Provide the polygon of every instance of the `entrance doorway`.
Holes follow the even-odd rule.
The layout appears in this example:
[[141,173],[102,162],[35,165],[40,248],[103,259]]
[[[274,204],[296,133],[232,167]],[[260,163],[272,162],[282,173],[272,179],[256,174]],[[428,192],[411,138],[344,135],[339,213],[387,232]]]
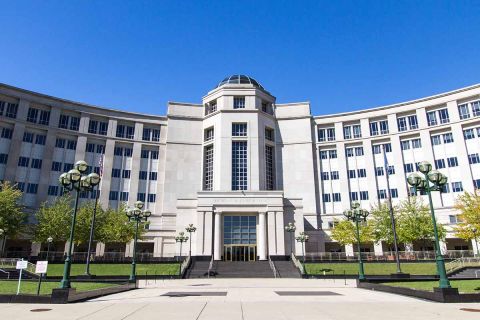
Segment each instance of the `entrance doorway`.
[[255,261],[256,259],[256,245],[225,245],[224,248],[224,260],[227,261]]

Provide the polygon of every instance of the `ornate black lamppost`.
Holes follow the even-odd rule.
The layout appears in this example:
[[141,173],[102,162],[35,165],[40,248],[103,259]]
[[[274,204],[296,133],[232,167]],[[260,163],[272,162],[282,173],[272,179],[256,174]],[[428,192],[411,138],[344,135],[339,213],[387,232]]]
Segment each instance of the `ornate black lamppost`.
[[178,242],[180,242],[180,260],[182,256],[182,246],[183,242],[185,242],[190,238],[183,233],[185,232],[179,232],[179,235],[175,237],[175,241]]
[[47,248],[46,259],[44,260],[48,261],[49,257],[50,246],[53,241],[53,239],[51,236],[47,238]]
[[305,263],[305,252],[304,243],[308,242],[309,238],[309,236],[304,233],[306,232],[300,232],[299,236],[298,236],[295,238],[297,242],[301,242],[302,246],[302,253],[303,258],[302,260],[304,265]]
[[136,282],[136,250],[138,235],[138,229],[139,223],[144,221],[146,222],[151,215],[151,211],[147,209],[142,211],[144,204],[141,200],[134,203],[134,208],[127,209],[126,214],[130,221],[135,222],[135,230],[134,243],[132,261],[132,267],[130,276],[129,281],[132,282]]
[[291,254],[292,256],[293,252],[293,248],[294,246],[293,237],[296,229],[296,225],[295,227],[294,223],[291,222],[286,225],[288,226],[285,226],[285,230],[290,234]]
[[359,222],[365,222],[369,212],[360,208],[360,205],[357,201],[351,204],[351,209],[343,212],[344,216],[349,220],[354,222],[356,227],[357,242],[358,250],[359,272],[359,280],[365,280],[365,276],[363,263],[361,255],[360,233],[359,226]]
[[440,277],[439,286],[441,288],[451,288],[446,272],[444,260],[440,249],[437,226],[434,210],[431,194],[431,191],[441,191],[443,186],[448,182],[448,178],[440,172],[436,170],[432,170],[432,166],[428,161],[424,161],[419,164],[418,169],[423,175],[423,177],[416,173],[410,174],[407,179],[409,185],[413,186],[415,190],[415,194],[419,190],[424,191],[428,195],[429,203],[433,226],[435,242],[436,261],[437,271]]
[[60,287],[64,289],[71,287],[70,280],[71,258],[73,246],[74,233],[75,227],[79,196],[79,192],[91,191],[100,181],[99,175],[95,173],[84,174],[88,168],[88,164],[82,160],[76,162],[73,169],[60,175],[59,182],[65,190],[71,191],[75,190],[75,203],[70,232],[69,243],[64,269],[63,276]]
[[187,228],[186,226],[186,230],[189,234],[189,241],[190,239],[189,246],[189,255],[191,258],[191,247],[192,233],[195,232],[196,232],[196,228],[193,224],[189,224]]

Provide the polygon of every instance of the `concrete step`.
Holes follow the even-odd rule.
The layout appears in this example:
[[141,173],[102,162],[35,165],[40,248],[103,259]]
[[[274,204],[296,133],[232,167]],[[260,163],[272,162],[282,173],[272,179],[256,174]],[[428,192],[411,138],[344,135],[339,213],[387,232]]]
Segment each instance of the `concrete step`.
[[301,278],[301,275],[297,267],[290,261],[274,261],[275,266],[277,271],[280,278]]

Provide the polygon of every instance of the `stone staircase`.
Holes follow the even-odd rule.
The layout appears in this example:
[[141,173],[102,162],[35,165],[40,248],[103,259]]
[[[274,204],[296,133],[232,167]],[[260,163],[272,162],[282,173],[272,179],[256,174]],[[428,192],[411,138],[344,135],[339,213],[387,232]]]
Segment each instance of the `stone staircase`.
[[[12,268],[2,268],[0,272],[0,278],[1,280],[8,279],[18,279],[19,277],[19,270]],[[22,273],[22,279],[38,279],[38,275],[30,273],[30,272],[24,270]]]
[[480,267],[465,267],[453,272],[454,273],[449,274],[449,278],[452,279],[472,278],[480,278]]
[[210,261],[197,260],[193,259],[189,268],[185,274],[184,278],[206,278],[208,275],[208,271],[210,263]]
[[217,278],[274,278],[274,275],[268,261],[231,262],[227,261],[216,261],[213,268],[215,272]]
[[274,261],[274,264],[277,271],[277,277],[284,278],[301,278],[301,275],[298,269],[293,263],[292,261]]

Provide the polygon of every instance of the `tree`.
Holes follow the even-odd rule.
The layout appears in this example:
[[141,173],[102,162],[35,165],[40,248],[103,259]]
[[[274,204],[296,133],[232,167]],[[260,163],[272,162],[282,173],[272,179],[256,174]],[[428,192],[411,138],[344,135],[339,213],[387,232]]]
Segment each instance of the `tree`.
[[[389,206],[387,202],[383,202],[376,206],[371,209],[370,218],[372,222],[373,226],[373,230],[372,235],[375,242],[383,241],[390,247],[390,251],[392,251],[392,246],[394,243],[394,238]],[[393,213],[395,220],[398,229],[398,207],[394,206],[393,209]]]
[[[95,209],[95,201],[87,201],[80,204],[77,215],[74,238],[75,245],[79,245],[84,243],[88,243],[90,235],[91,221],[92,223],[94,209]],[[105,210],[101,206],[97,204],[96,211],[96,215],[94,233],[93,240],[104,242],[103,236],[102,234],[103,226],[108,223],[107,220],[107,215]]]
[[[423,241],[425,247],[426,241],[434,241],[434,229],[429,207],[423,203],[422,199],[415,197],[410,197],[400,203],[399,208],[398,227],[398,233],[400,241],[406,244],[412,244],[414,241],[419,240]],[[444,240],[446,236],[446,231],[443,225],[437,223],[438,235],[440,240]]]
[[[126,214],[126,206],[122,204],[117,210],[110,208],[106,210],[105,215],[105,222],[100,228],[99,232],[99,236],[102,242],[113,242],[126,243],[130,241],[134,238],[135,232],[135,222],[130,222]],[[139,223],[139,232],[138,234],[139,240],[146,231],[145,227],[144,227],[146,223]]]
[[[357,243],[357,238],[356,227],[354,223],[348,220],[343,220],[339,221],[335,220],[334,227],[331,232],[331,238],[336,241],[340,243],[341,245],[345,245]],[[373,227],[372,223],[368,220],[364,223],[359,223],[360,231],[360,242],[363,243],[371,242],[373,239],[372,235]]]
[[4,229],[4,237],[14,238],[25,230],[27,216],[24,211],[24,207],[20,204],[22,193],[17,187],[9,182],[0,182],[0,229]]
[[[476,238],[480,232],[480,191],[478,189],[473,193],[465,192],[464,194],[458,197],[454,207],[461,212],[458,216],[459,223],[454,227],[455,234],[460,238],[466,240],[471,240]],[[478,230],[476,236],[473,231],[474,229]]]
[[64,195],[59,197],[51,204],[44,202],[39,209],[36,214],[37,223],[34,227],[34,241],[41,242],[45,242],[47,238],[51,236],[56,241],[67,241],[69,237],[71,221],[73,212],[72,199],[69,195]]

